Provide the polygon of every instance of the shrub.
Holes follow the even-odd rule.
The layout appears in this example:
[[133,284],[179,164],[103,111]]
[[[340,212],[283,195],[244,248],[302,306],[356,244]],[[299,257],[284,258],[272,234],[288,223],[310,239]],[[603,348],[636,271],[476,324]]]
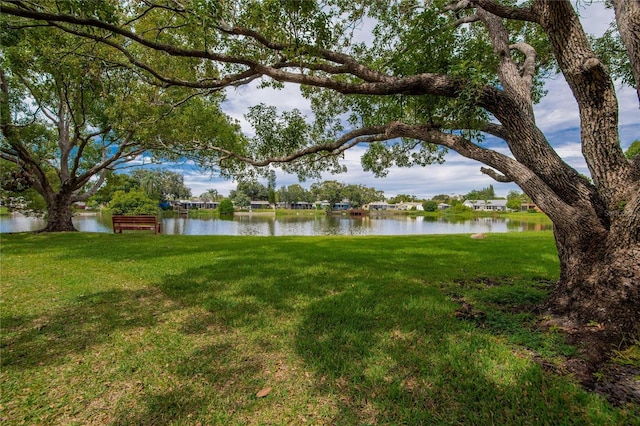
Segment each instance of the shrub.
[[218,208],[220,216],[221,215],[233,215],[234,213],[234,207],[232,202],[230,199],[226,198],[221,201]]
[[139,190],[131,190],[130,192],[116,191],[113,196],[109,204],[112,214],[146,214],[155,215],[158,211],[158,204],[147,196],[145,193]]
[[426,201],[422,204],[424,211],[429,212],[433,212],[437,211],[438,207],[438,203],[436,201],[430,200],[428,201]]
[[447,213],[454,214],[469,213],[473,212],[473,209],[462,204],[455,204],[457,205],[452,205],[448,210],[447,208]]

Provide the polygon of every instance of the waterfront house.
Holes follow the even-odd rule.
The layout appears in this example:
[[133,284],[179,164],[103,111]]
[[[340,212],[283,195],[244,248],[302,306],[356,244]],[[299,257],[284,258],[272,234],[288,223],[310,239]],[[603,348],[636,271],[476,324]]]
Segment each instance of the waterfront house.
[[217,209],[219,205],[219,201],[205,201],[198,199],[193,200],[175,200],[170,202],[170,205],[173,206],[174,210],[178,210],[201,209]]
[[334,204],[333,206],[333,210],[348,210],[352,205],[349,199],[343,199],[342,201]]
[[304,201],[299,201],[291,203],[290,209],[303,209],[305,210],[314,208],[314,204]]
[[402,211],[407,211],[411,210],[424,211],[424,209],[422,203],[416,202],[401,202],[396,205],[396,209]]
[[368,203],[370,204],[364,206],[364,208],[370,211],[383,211],[388,209],[388,203],[384,201],[375,201],[375,202]]
[[506,204],[507,200],[495,200],[465,200],[463,204],[465,206],[471,208],[475,211],[506,211],[507,209]]
[[250,204],[250,208],[253,209],[268,209],[272,207],[268,201],[257,200],[255,201],[251,201]]

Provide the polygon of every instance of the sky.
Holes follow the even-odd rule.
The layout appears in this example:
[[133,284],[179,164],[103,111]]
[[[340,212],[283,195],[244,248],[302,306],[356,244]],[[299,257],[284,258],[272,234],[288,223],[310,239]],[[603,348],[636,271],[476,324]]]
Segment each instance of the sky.
[[[497,196],[506,196],[510,190],[520,190],[514,183],[499,183],[480,172],[481,163],[463,157],[451,151],[446,155],[444,164],[409,168],[391,168],[387,176],[383,178],[376,178],[372,173],[363,171],[359,161],[366,148],[357,146],[346,152],[342,163],[347,166],[348,172],[335,175],[326,173],[319,181],[336,180],[345,184],[357,184],[375,188],[384,192],[387,199],[399,194],[415,195],[419,199],[428,199],[438,194],[463,195],[475,189],[480,189],[493,185]],[[534,108],[538,125],[561,157],[579,172],[588,175],[586,164],[581,154],[578,108],[562,74],[546,82],[547,96]],[[252,135],[252,129],[243,117],[250,106],[263,103],[277,107],[279,111],[298,109],[311,117],[310,105],[300,94],[298,85],[286,85],[284,89],[256,89],[257,83],[246,86],[228,89],[223,109],[230,116],[238,120],[245,134]],[[640,137],[640,115],[637,96],[634,88],[617,86],[620,115],[620,132],[623,150]],[[236,187],[237,182],[223,179],[199,170],[188,164],[182,164],[164,167],[184,174],[185,185],[191,189],[192,195],[197,196],[212,188],[225,196]],[[587,32],[596,35],[602,35],[613,18],[613,12],[604,7],[604,2],[595,0],[591,6],[580,8],[581,20]],[[308,189],[314,181],[299,182],[296,175],[286,174],[280,170],[276,170],[276,184],[278,188],[298,183]]]

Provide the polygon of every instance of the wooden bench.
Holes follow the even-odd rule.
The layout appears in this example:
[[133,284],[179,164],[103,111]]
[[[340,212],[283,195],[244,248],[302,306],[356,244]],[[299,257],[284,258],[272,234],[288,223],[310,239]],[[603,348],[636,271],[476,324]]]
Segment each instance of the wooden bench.
[[113,215],[112,217],[113,229],[114,233],[122,233],[123,230],[150,230],[157,234],[161,232],[161,223],[155,215]]

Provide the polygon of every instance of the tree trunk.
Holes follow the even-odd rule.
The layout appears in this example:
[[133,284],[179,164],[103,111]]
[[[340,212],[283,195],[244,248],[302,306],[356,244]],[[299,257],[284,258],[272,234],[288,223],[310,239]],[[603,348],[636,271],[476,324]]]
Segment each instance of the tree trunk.
[[611,345],[619,345],[625,341],[629,343],[636,339],[640,330],[640,245],[630,230],[621,229],[617,232],[610,230],[606,232],[590,229],[585,226],[580,228],[579,222],[575,221],[569,226],[554,224],[554,232],[560,263],[560,279],[546,305],[552,313],[581,325],[591,325],[601,330],[601,341],[612,349]]
[[72,212],[71,208],[72,200],[70,195],[62,193],[58,193],[45,198],[47,202],[48,217],[47,226],[40,232],[58,232],[77,231],[72,222]]

